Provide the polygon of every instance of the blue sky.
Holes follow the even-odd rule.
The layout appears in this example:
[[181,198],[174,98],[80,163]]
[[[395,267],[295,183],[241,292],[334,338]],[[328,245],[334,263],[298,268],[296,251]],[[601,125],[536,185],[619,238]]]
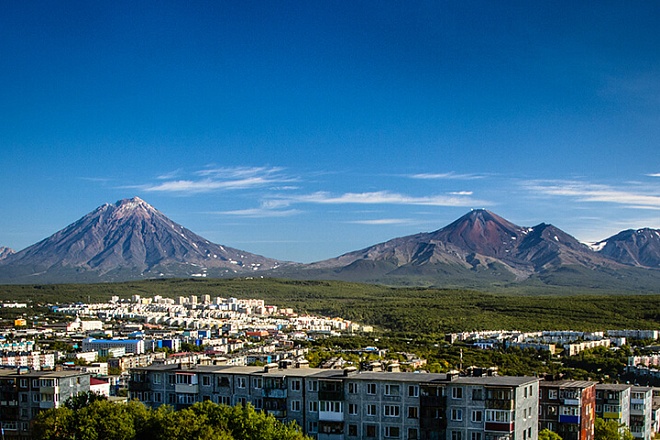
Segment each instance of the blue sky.
[[275,258],[311,263],[399,236],[439,229],[474,208],[487,208],[523,227],[548,222],[584,241],[600,240],[624,229],[660,226],[660,2],[483,1],[357,2],[336,1],[220,2],[130,1],[32,2],[0,3],[0,244],[19,250],[45,238],[102,204],[138,195],[177,222],[212,241]]

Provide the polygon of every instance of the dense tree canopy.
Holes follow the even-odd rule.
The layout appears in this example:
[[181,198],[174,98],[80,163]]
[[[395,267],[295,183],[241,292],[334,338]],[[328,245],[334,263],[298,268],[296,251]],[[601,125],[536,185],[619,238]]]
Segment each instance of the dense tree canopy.
[[598,417],[595,422],[595,427],[594,436],[595,440],[633,440],[633,437],[629,430],[623,426],[619,424],[614,420],[605,420]]
[[544,429],[540,431],[538,436],[538,440],[562,440],[562,438],[556,433],[548,429]]
[[272,440],[302,440],[307,439],[295,425],[286,425],[278,421],[273,417],[257,411],[251,406],[241,406],[231,407],[210,402],[198,403],[189,408],[177,411],[168,406],[162,406],[155,410],[148,408],[136,400],[125,404],[112,403],[106,400],[91,398],[86,406],[80,406],[78,401],[71,405],[45,411],[39,414],[34,423],[34,438],[38,440],[62,440],[74,438],[81,440],[247,440],[255,439]]

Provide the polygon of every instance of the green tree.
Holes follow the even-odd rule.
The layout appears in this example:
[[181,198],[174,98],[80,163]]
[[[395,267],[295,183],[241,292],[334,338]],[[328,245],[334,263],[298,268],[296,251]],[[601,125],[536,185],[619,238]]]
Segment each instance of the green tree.
[[544,429],[539,432],[538,436],[538,440],[562,440],[562,438],[556,433],[548,429]]
[[629,430],[623,425],[621,425],[614,420],[605,420],[598,417],[595,422],[594,440],[633,440],[633,437]]
[[87,406],[96,401],[107,400],[105,396],[91,391],[87,392],[80,393],[74,396],[69,397],[64,403],[66,407],[75,411],[83,408]]

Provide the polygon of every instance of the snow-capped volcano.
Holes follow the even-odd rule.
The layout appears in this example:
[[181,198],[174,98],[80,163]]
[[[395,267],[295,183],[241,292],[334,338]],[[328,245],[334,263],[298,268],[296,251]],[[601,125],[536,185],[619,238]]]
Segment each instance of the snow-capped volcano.
[[173,221],[138,197],[109,204],[104,204],[72,224],[40,242],[5,258],[0,266],[0,280],[8,279],[12,282],[47,282],[133,279],[163,276],[216,276],[276,268],[281,262],[232,248],[212,243]]

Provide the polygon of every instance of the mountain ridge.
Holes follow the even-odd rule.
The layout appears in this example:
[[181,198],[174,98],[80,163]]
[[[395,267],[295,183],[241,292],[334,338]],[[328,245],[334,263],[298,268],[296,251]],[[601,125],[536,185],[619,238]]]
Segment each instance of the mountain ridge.
[[424,285],[481,286],[518,284],[612,286],[628,289],[645,288],[660,289],[660,231],[652,229],[627,230],[589,246],[551,224],[541,223],[532,227],[519,226],[488,210],[473,210],[438,230],[399,237],[333,258],[307,264],[280,261],[211,242],[171,220],[139,197],[102,205],[51,236],[19,252],[0,251],[0,283],[41,283],[114,281],[166,277],[208,277],[212,278],[259,275],[263,276],[354,281],[398,285]]
[[[276,268],[281,262],[230,247],[214,244],[171,220],[143,200],[135,198],[121,200],[114,204],[104,204],[51,236],[25,249],[8,256],[0,264],[0,280],[12,279],[29,281],[33,279],[58,280],[71,278],[71,270],[84,278],[97,276],[101,280],[117,280],[166,276],[218,276]],[[67,276],[58,275],[67,272]]]

